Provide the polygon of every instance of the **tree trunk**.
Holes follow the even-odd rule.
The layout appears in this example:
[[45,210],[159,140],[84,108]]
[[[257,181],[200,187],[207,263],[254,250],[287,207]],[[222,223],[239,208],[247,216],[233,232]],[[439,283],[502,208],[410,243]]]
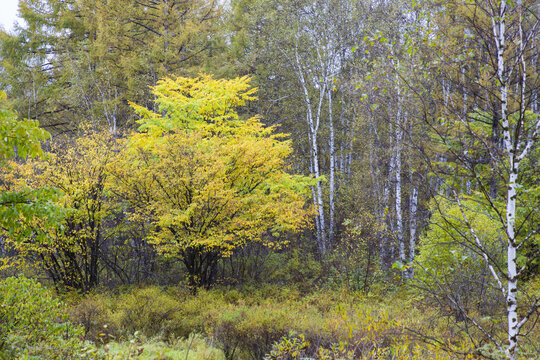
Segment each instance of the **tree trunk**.
[[[403,227],[402,202],[402,178],[401,174],[402,160],[402,115],[401,89],[400,88],[399,78],[396,74],[397,106],[395,134],[395,180],[395,202],[396,222],[396,226],[399,250],[399,257],[402,264],[406,263],[405,246]],[[397,66],[399,67],[399,62],[397,62]]]
[[[413,188],[409,198],[409,259],[408,263],[411,264],[413,263],[415,258],[416,244],[417,218],[418,193],[418,189],[413,184],[413,173],[410,168],[409,173],[410,183]],[[409,278],[412,278],[414,275],[414,268],[411,266],[409,269]]]
[[507,280],[506,302],[508,341],[507,356],[509,360],[514,360],[516,351],[519,331],[518,325],[517,302],[517,277],[515,231],[515,221],[516,201],[517,193],[516,188],[519,164],[516,157],[516,149],[511,138],[511,133],[508,115],[508,87],[505,69],[505,58],[504,58],[506,34],[505,35],[506,19],[506,1],[501,1],[497,20],[492,16],[493,28],[497,50],[497,75],[500,86],[501,116],[503,135],[503,142],[508,158],[510,171],[508,181],[506,204],[506,224],[507,246]]
[[327,85],[328,109],[328,117],[330,133],[329,145],[330,149],[330,163],[329,186],[329,227],[328,246],[331,246],[334,236],[334,211],[335,203],[334,205],[335,183],[335,165],[336,161],[335,154],[335,139],[333,119],[332,112],[332,88],[331,84]]
[[[322,106],[326,92],[326,80],[320,84],[319,95],[319,100],[317,106],[316,113],[314,114],[307,84],[303,69],[298,52],[298,42],[295,48],[295,61],[297,73],[297,78],[301,86],[304,103],[306,110],[306,118],[310,134],[311,145],[310,154],[313,167],[313,174],[316,178],[320,177],[318,146],[317,136],[320,125]],[[322,186],[321,181],[317,181],[316,188],[316,200],[313,201],[317,203],[319,229],[317,237],[319,249],[322,256],[325,256],[327,249],[324,208]]]

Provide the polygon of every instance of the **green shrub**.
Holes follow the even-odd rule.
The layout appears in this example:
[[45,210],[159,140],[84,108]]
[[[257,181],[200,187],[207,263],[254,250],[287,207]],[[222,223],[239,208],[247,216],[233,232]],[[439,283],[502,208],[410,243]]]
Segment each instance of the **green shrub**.
[[216,314],[227,307],[227,303],[224,299],[223,294],[219,292],[205,290],[201,290],[195,295],[188,294],[181,292],[177,293],[175,298],[178,303],[178,310],[174,315],[171,321],[174,325],[174,336],[186,338],[193,333],[207,333],[215,323]]
[[72,322],[83,326],[85,330],[85,339],[99,343],[107,343],[113,335],[118,332],[118,328],[111,318],[111,310],[109,305],[109,300],[103,295],[93,295],[91,296],[87,296],[77,301],[77,304],[69,309],[69,317]]
[[296,336],[293,332],[286,337],[284,337],[278,342],[274,343],[270,352],[270,353],[265,356],[265,360],[297,360],[302,359],[307,357],[307,351],[310,344],[306,341],[303,335]]
[[213,327],[212,336],[217,340],[225,354],[227,359],[235,359],[235,352],[245,352],[251,359],[261,359],[271,348],[272,344],[288,333],[291,326],[292,315],[289,308],[276,305],[258,306],[235,306],[220,312]]
[[119,298],[116,304],[117,310],[113,317],[116,317],[116,322],[125,335],[132,334],[136,331],[140,331],[150,336],[161,334],[166,337],[175,332],[174,315],[179,309],[179,303],[170,295],[166,292],[156,287],[149,287],[147,288],[135,289],[131,292]]
[[320,313],[317,308],[302,300],[276,301],[276,299],[269,299],[256,305],[230,305],[227,309],[223,309],[216,313],[211,335],[218,343],[224,352],[227,359],[235,359],[240,358],[240,354],[245,355],[241,358],[260,359],[267,353],[271,351],[272,345],[292,331],[303,335],[313,344],[328,344],[335,340],[335,333],[332,329],[334,317],[332,313],[324,314]]
[[65,306],[60,300],[54,297],[51,292],[44,288],[35,280],[20,276],[10,278],[0,281],[0,359],[73,359],[96,358],[95,349],[88,343],[81,340],[85,331],[81,326],[77,326],[68,321]]
[[195,296],[180,289],[172,289],[164,290],[158,287],[147,287],[143,288],[130,288],[117,292],[90,294],[75,302],[70,309],[70,319],[85,326],[87,339],[106,343],[112,339],[119,341],[130,338],[134,333],[138,332],[148,337],[159,337],[165,340],[169,338],[187,338],[193,333],[204,333],[215,317],[215,310],[225,308],[226,304],[221,293],[202,290]]
[[[454,203],[443,199],[439,200],[431,205],[433,213],[429,227],[420,240],[419,247],[419,253],[416,258],[415,285],[426,290],[426,296],[431,302],[433,307],[439,306],[440,310],[448,316],[453,316],[457,321],[461,321],[477,312],[480,317],[494,317],[499,315],[505,301],[493,280],[490,272],[484,260],[477,250],[475,241],[470,233],[468,226],[462,221],[462,209]],[[506,253],[504,231],[495,219],[497,214],[483,212],[481,205],[475,198],[462,200],[463,209],[469,222],[473,227],[485,250],[490,254],[491,260],[498,262],[499,266],[504,267]],[[499,319],[492,324],[497,328],[497,323],[502,324]],[[485,336],[482,332],[479,337]]]
[[101,343],[106,343],[113,339],[119,340],[128,338],[136,332],[140,332],[149,337],[160,335],[164,340],[171,336],[188,335],[192,332],[191,329],[184,331],[177,315],[181,312],[181,303],[177,295],[163,290],[157,287],[130,288],[125,292],[114,294],[109,293],[91,294],[79,300],[70,310],[70,319],[84,326],[87,338]]
[[315,259],[312,252],[308,251],[302,251],[298,249],[294,249],[290,253],[282,254],[276,254],[269,259],[269,262],[274,262],[273,266],[274,270],[269,280],[274,283],[297,287],[302,293],[308,293],[316,289],[323,278],[325,277],[324,270],[321,265],[321,262]]

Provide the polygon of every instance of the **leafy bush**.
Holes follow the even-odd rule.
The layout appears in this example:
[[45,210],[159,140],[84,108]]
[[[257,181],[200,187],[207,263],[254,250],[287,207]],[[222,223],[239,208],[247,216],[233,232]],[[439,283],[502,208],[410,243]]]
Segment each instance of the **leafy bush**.
[[297,287],[300,291],[305,293],[313,291],[324,276],[321,262],[315,259],[311,251],[303,251],[300,249],[295,249],[290,252],[285,254],[275,254],[269,259],[273,270],[269,280],[275,283],[284,285]]
[[82,325],[85,330],[85,339],[99,343],[107,343],[110,339],[112,335],[118,333],[118,326],[112,321],[111,316],[110,299],[103,295],[94,294],[94,295],[75,300],[78,304],[69,308],[69,317],[72,322]]
[[136,289],[120,298],[116,305],[118,310],[115,315],[120,328],[127,334],[131,334],[138,330],[150,335],[162,334],[166,336],[175,331],[174,315],[179,309],[179,303],[170,295],[156,287]]
[[118,294],[105,293],[88,295],[74,304],[70,310],[70,317],[72,321],[82,324],[86,331],[86,338],[101,343],[107,343],[112,339],[120,340],[127,339],[136,332],[149,336],[161,336],[164,340],[171,336],[188,336],[192,331],[191,327],[184,329],[183,324],[179,316],[182,312],[183,307],[178,295],[156,287],[147,287],[143,288],[134,288]]
[[307,356],[307,351],[310,344],[306,341],[303,335],[296,336],[293,332],[286,337],[283,337],[280,341],[275,343],[272,347],[270,353],[265,356],[265,360],[296,360],[304,358]]
[[85,331],[82,326],[77,326],[68,321],[65,306],[59,299],[53,297],[52,293],[43,287],[35,280],[20,276],[10,278],[0,281],[0,359],[75,359],[96,358],[96,351],[91,345],[81,340]]
[[261,359],[265,353],[269,351],[273,343],[286,334],[291,325],[291,315],[286,307],[277,306],[234,306],[218,315],[216,323],[213,329],[213,336],[221,345],[227,359],[235,359],[234,355],[236,350],[246,351],[253,359]]
[[353,291],[361,291],[367,295],[375,284],[384,282],[384,276],[388,275],[381,263],[379,258],[380,254],[380,245],[387,241],[389,233],[383,226],[379,225],[374,215],[365,211],[362,211],[356,215],[354,219],[346,219],[343,224],[345,228],[342,236],[328,260],[330,267],[327,277],[327,286],[335,288],[342,288],[344,287]]
[[[425,289],[434,307],[439,306],[442,312],[461,321],[475,313],[483,317],[496,315],[504,304],[504,299],[497,287],[482,255],[466,224],[462,221],[462,215],[459,206],[443,199],[439,199],[439,203],[433,202],[431,223],[419,245],[419,254],[416,259],[415,285]],[[504,268],[505,246],[505,235],[495,219],[495,214],[485,213],[475,199],[463,199],[462,203],[469,222],[474,227],[476,236],[481,240],[484,249],[490,254],[492,261],[497,261],[499,265]]]
[[[251,359],[260,359],[266,354],[277,359],[293,359],[301,354],[312,356],[324,353],[331,357],[322,358],[364,358],[400,342],[403,332],[402,327],[399,322],[391,319],[386,311],[350,302],[351,298],[335,299],[334,305],[321,312],[314,304],[320,297],[324,302],[325,297],[315,296],[310,299],[306,298],[295,301],[277,302],[272,300],[256,305],[248,306],[244,305],[232,306],[226,310],[222,310],[216,318],[212,334],[221,346],[227,359],[237,359],[240,353]],[[300,337],[285,337],[292,332]]]

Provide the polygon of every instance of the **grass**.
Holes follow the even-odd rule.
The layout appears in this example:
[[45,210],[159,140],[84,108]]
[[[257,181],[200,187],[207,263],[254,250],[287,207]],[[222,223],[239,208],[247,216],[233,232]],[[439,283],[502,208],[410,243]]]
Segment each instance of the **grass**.
[[158,338],[150,339],[141,336],[137,336],[130,340],[121,342],[111,342],[101,348],[102,352],[111,360],[137,359],[142,360],[226,360],[222,351],[215,347],[202,336],[193,333],[189,338],[164,342]]

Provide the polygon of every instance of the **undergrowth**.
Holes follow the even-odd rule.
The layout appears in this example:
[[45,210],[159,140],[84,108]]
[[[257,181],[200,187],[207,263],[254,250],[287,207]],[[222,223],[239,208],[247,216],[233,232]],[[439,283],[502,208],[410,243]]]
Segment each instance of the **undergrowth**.
[[[108,347],[109,353],[133,343],[133,334],[153,339],[151,346],[139,340],[135,341],[132,353],[143,350],[138,356],[142,358],[153,349],[180,349],[175,354],[184,353],[187,339],[197,338],[198,350],[206,348],[208,359],[303,359],[471,359],[476,358],[474,344],[467,339],[466,334],[446,325],[449,319],[441,317],[435,309],[422,305],[422,298],[409,290],[367,296],[356,292],[327,290],[306,294],[293,289],[274,286],[264,286],[257,288],[217,288],[210,290],[200,290],[195,296],[182,288],[162,288],[153,286],[96,293],[71,300],[70,317],[73,322],[83,324],[86,330],[86,338]],[[164,355],[168,359],[177,359],[176,355]]]
[[[97,292],[85,296],[66,294],[60,300],[34,280],[19,277],[2,280],[0,294],[2,323],[0,327],[0,359],[115,359],[286,360],[315,359],[323,360],[384,359],[478,359],[478,343],[473,343],[459,327],[449,322],[449,318],[441,316],[440,311],[428,305],[414,291],[403,289],[394,292],[366,295],[349,291],[322,290],[310,294],[286,287],[270,286],[201,290],[195,295],[180,287],[136,287]],[[537,359],[538,352],[535,347],[540,339],[538,328],[534,328],[520,350],[519,359]],[[489,350],[482,344],[484,353]]]

